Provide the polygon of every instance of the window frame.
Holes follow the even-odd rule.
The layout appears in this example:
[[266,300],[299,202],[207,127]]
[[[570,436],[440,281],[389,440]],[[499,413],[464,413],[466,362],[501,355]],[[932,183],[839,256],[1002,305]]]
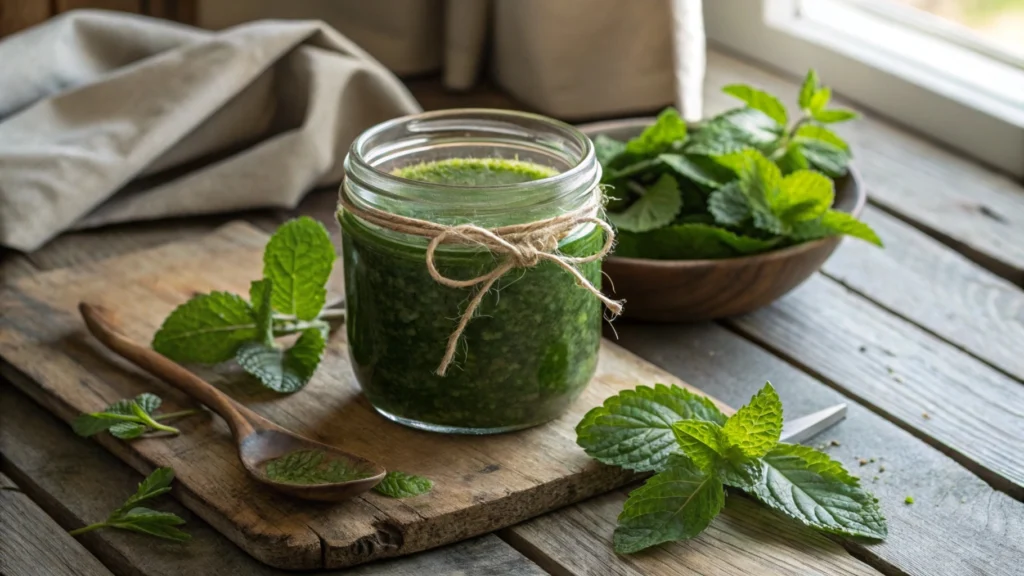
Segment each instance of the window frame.
[[[843,22],[843,27],[831,26],[800,14],[802,5],[808,2],[834,2],[838,0],[715,0],[704,3],[705,26],[709,42],[795,76],[802,76],[808,68],[816,68],[826,84],[852,102],[913,129],[987,165],[1024,179],[1024,103],[1012,99],[1024,93],[1008,92],[1008,97],[986,88],[989,83],[1014,87],[1024,84],[1024,67],[1019,67],[1011,55],[1010,60],[992,57],[974,47],[941,34],[930,34],[906,23],[897,30],[890,15],[874,13],[880,24],[870,19],[875,10],[864,10],[865,17]],[[987,76],[980,81],[977,70],[965,69],[974,78],[960,77],[925,59],[908,56],[919,53],[934,56],[935,41],[942,39],[949,43],[941,46],[945,57],[984,64]],[[912,48],[898,53],[885,47],[896,45]],[[915,51],[916,42],[928,42]]]

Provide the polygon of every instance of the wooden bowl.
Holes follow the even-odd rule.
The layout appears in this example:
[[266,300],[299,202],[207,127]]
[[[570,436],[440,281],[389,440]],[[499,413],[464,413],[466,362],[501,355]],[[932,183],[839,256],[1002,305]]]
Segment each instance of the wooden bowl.
[[[605,261],[602,268],[609,278],[604,287],[605,293],[614,298],[626,300],[623,318],[656,322],[693,322],[743,314],[767,305],[796,287],[818,270],[839,244],[841,237],[830,237],[760,254],[726,259],[688,260],[661,260],[610,256]],[[837,181],[834,208],[858,216],[866,201],[866,192],[859,174],[851,167],[849,174]],[[580,125],[579,129],[592,138],[600,134],[627,141],[653,122],[654,118],[637,118]]]

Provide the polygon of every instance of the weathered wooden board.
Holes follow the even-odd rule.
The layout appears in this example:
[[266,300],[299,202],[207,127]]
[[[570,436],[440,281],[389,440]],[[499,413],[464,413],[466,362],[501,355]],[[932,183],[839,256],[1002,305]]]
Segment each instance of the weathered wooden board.
[[[971,258],[997,274],[1019,285],[1024,285],[1024,187],[1011,179],[889,123],[869,115],[858,121],[838,125],[835,130],[850,142],[856,162],[867,184],[870,200]],[[795,80],[786,78],[717,51],[709,51],[705,86],[707,113],[712,114],[738,105],[738,101],[720,92],[722,86],[737,82],[754,84],[782,97],[786,103],[795,103],[800,84]]]
[[862,216],[881,236],[886,245],[884,251],[863,242],[845,241],[823,268],[825,274],[897,315],[909,320],[1023,382],[1024,379],[1024,290],[979,266],[916,229],[876,208],[868,207]]
[[[379,418],[358,392],[344,348],[344,335],[336,335],[316,377],[300,394],[282,397],[256,388],[238,371],[207,375],[248,406],[289,429],[376,459],[387,467],[425,475],[436,481],[435,491],[415,499],[393,500],[371,493],[359,499],[332,506],[297,501],[272,493],[249,480],[238,462],[225,425],[217,417],[196,418],[183,422],[181,437],[121,442],[103,433],[97,440],[141,471],[168,464],[177,471],[176,495],[191,509],[261,561],[287,569],[337,567],[424,550],[494,530],[622,485],[631,475],[593,462],[575,445],[573,427],[587,410],[622,388],[657,380],[663,373],[612,344],[605,343],[597,375],[580,401],[560,420],[522,433],[480,438],[449,437],[410,430]],[[195,292],[219,289],[243,293],[261,270],[261,252],[267,236],[246,224],[235,224],[197,242],[173,244],[100,262],[20,279],[0,295],[0,349],[10,379],[64,420],[148,390],[164,396],[169,412],[190,404],[182,396],[103,351],[84,331],[75,309],[78,300],[90,300],[117,310],[127,335],[145,342],[170,310]]]
[[997,488],[1021,500],[1024,496],[1024,385],[850,291],[834,281],[818,274],[775,304],[748,315],[727,321],[730,326],[895,422],[946,453]]
[[[854,556],[886,573],[922,576],[1018,576],[1024,552],[1024,504],[993,488],[946,455],[897,426],[724,327],[712,324],[680,326],[624,324],[617,327],[622,346],[733,406],[746,402],[768,379],[776,387],[790,416],[809,413],[840,402],[850,403],[847,419],[808,443],[816,445],[826,444],[826,450],[855,474],[861,476],[867,489],[877,496],[889,522],[890,534],[884,542],[868,544],[847,540],[842,543]],[[537,533],[536,541],[543,543],[545,534],[567,529],[566,521],[545,525],[552,530]],[[568,547],[561,547],[560,562],[580,562]],[[594,522],[578,533],[592,535]],[[642,565],[644,573],[659,574],[654,568]],[[913,506],[903,503],[906,496],[915,497]],[[560,511],[541,518],[559,518],[564,512]]]
[[[133,493],[142,475],[90,440],[78,437],[61,421],[10,385],[0,385],[0,419],[5,425],[0,428],[0,450],[4,455],[4,468],[19,479],[22,487],[48,514],[65,527],[71,529],[93,522],[121,504],[126,495]],[[116,530],[100,530],[81,536],[81,542],[116,573],[144,576],[216,575],[279,576],[287,573],[259,563],[169,496],[155,501],[152,507],[177,514],[187,521],[183,527],[193,538],[184,544],[156,540],[147,536]],[[546,573],[493,534],[484,536],[414,555],[369,564],[352,569],[318,572],[318,576],[403,576],[471,574],[485,576],[540,576]],[[16,527],[21,521],[6,524]]]
[[0,472],[0,573],[9,576],[112,576],[109,570],[42,510],[6,476]]

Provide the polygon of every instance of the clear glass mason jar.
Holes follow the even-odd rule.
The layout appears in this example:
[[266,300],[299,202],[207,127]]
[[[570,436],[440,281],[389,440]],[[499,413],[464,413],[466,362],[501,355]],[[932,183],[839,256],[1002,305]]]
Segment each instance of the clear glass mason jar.
[[[461,337],[453,364],[443,377],[435,373],[446,349],[447,341],[478,286],[460,289],[443,286],[430,277],[426,264],[427,239],[379,227],[345,210],[339,210],[347,301],[347,333],[350,354],[360,387],[376,410],[393,421],[431,431],[477,434],[496,433],[534,426],[559,416],[582,392],[595,371],[601,334],[602,306],[596,296],[577,284],[571,274],[549,261],[509,271],[487,292]],[[352,205],[449,225],[470,223],[486,228],[539,221],[583,207],[602,178],[591,141],[572,126],[538,115],[510,111],[467,109],[424,113],[388,121],[365,131],[353,144],[345,160],[343,191]],[[470,279],[494,270],[501,258],[479,246],[440,244],[434,258],[438,271],[448,278]],[[557,242],[560,254],[584,257],[598,253],[604,244],[604,231],[590,222],[579,226]],[[435,181],[412,180],[395,173],[450,160],[488,166],[469,175],[441,174]],[[578,265],[579,271],[595,286],[601,286],[600,261]],[[515,173],[525,166],[543,177],[519,182]]]

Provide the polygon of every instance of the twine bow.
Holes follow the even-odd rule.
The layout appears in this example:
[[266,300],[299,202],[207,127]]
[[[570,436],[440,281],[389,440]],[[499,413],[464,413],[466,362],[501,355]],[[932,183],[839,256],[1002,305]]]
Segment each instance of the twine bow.
[[[471,224],[450,226],[394,214],[374,208],[357,207],[347,198],[348,193],[343,185],[339,194],[341,208],[368,222],[387,229],[430,239],[426,252],[426,266],[431,277],[440,284],[453,288],[479,287],[463,313],[458,324],[449,337],[445,353],[436,373],[443,377],[452,363],[458,342],[474,313],[496,281],[514,268],[531,268],[543,261],[552,262],[571,274],[579,285],[593,294],[608,308],[614,318],[622,312],[622,302],[610,299],[582,275],[575,265],[598,261],[609,253],[614,242],[614,231],[610,225],[599,217],[601,206],[601,191],[597,187],[584,206],[552,218],[521,224],[498,227],[489,229]],[[488,273],[466,280],[450,278],[439,272],[435,263],[436,249],[442,244],[475,244],[485,247],[493,254],[504,257],[503,261]],[[579,225],[592,223],[605,230],[605,242],[599,252],[579,258],[557,253],[558,242]]]

